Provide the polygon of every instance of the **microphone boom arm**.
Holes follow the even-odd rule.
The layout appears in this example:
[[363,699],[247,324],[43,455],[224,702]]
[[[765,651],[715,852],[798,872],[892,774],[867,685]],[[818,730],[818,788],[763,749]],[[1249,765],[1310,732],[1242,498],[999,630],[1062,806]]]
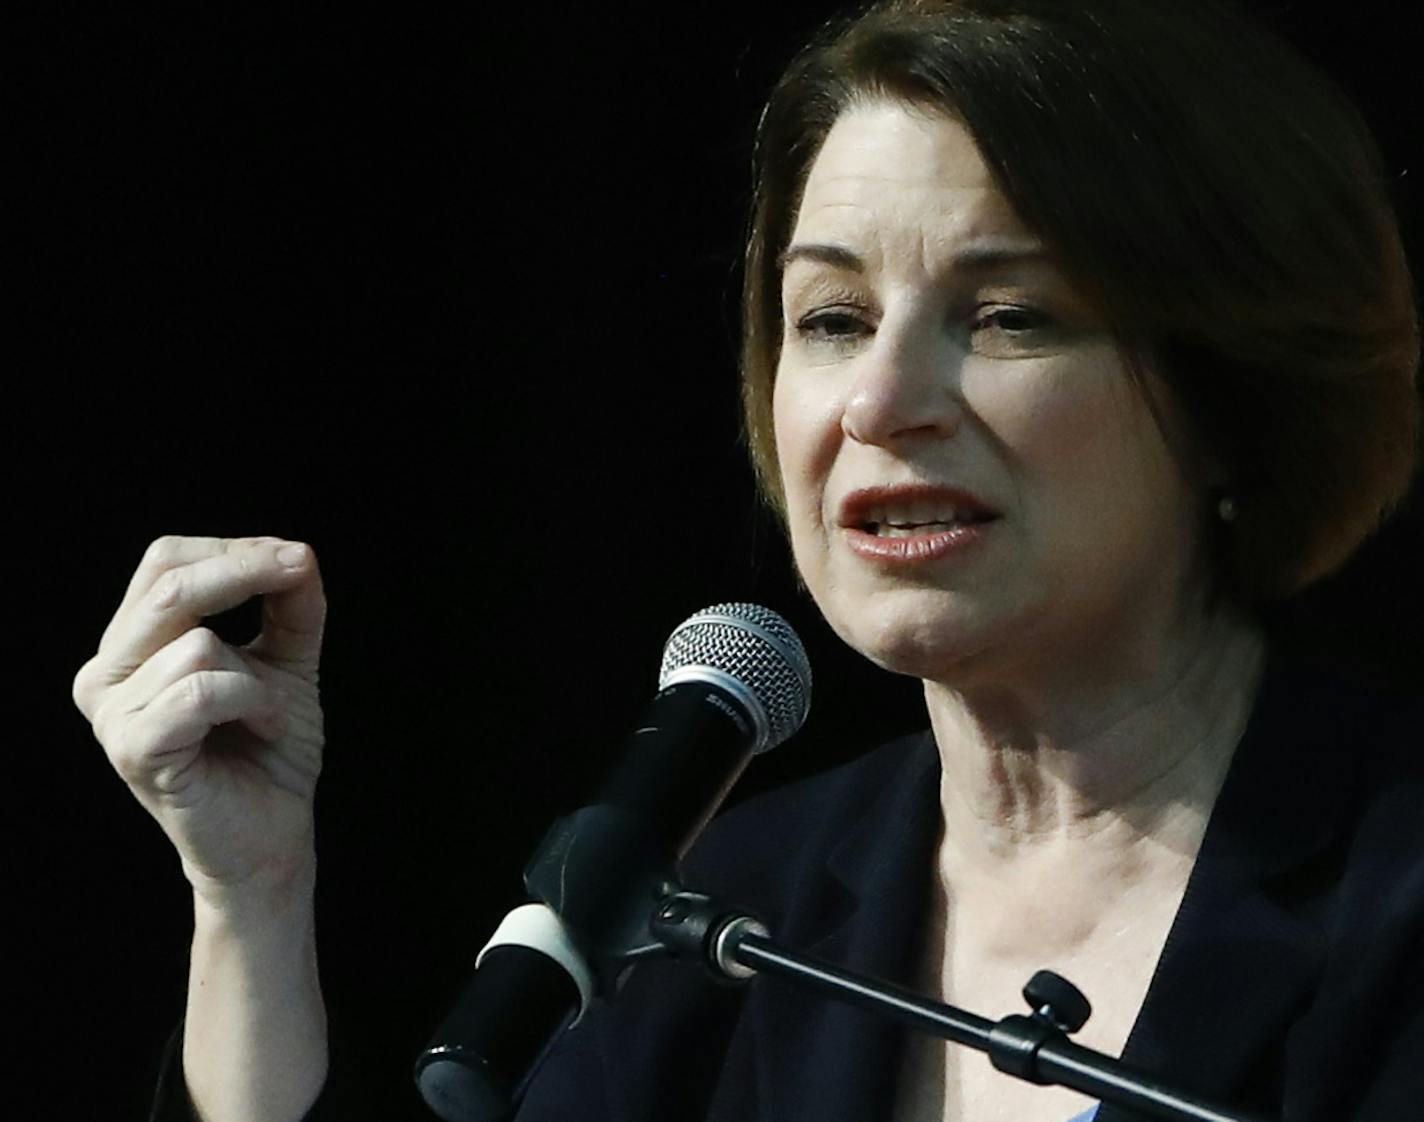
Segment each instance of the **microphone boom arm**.
[[995,1021],[779,946],[760,922],[747,913],[722,907],[705,895],[685,891],[672,893],[658,904],[649,926],[654,937],[677,957],[698,959],[717,979],[745,980],[762,972],[893,1018],[917,1030],[987,1053],[995,1068],[1032,1083],[1061,1085],[1155,1118],[1196,1122],[1265,1122],[1262,1118],[1209,1103],[1170,1087],[1151,1075],[1137,1071],[1115,1058],[1074,1043],[1067,1036],[1087,1019],[1088,1005],[1070,982],[1041,970],[1024,990],[1035,1011],[1030,1015],[1014,1014]]

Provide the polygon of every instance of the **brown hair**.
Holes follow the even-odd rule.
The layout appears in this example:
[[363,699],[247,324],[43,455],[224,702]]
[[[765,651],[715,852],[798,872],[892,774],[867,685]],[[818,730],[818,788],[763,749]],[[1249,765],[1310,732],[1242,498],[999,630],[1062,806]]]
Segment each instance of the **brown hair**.
[[778,257],[788,242],[809,168],[834,121],[856,98],[892,97],[949,114],[969,128],[1007,198],[1104,314],[1133,366],[1151,365],[1175,394],[1199,436],[1226,467],[1239,518],[1218,534],[1220,587],[1243,603],[1258,604],[1295,591],[1342,564],[1409,488],[1419,432],[1413,381],[1420,347],[1410,278],[1380,159],[1370,133],[1343,92],[1249,15],[1219,2],[1172,0],[889,0],[827,28],[794,60],[769,97],[756,137],[754,191],[743,294],[743,398],[748,440],[763,492],[784,517],[770,406],[782,332]]

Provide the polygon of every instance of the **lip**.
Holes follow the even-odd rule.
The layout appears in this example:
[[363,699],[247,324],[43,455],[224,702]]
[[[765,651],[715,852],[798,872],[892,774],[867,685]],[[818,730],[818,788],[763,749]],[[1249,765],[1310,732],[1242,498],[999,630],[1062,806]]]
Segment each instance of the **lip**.
[[[976,495],[958,488],[932,484],[867,487],[850,493],[841,502],[838,513],[838,523],[853,553],[870,560],[903,564],[933,561],[961,553],[977,545],[999,514]],[[872,512],[888,505],[914,502],[937,502],[977,516],[984,520],[957,524],[947,529],[903,536],[881,537],[864,529]]]

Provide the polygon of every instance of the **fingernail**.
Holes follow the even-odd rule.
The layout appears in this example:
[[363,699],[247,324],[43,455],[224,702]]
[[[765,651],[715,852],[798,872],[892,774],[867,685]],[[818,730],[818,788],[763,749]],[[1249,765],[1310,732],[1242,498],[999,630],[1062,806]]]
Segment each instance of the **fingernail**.
[[276,556],[279,562],[288,568],[296,568],[301,566],[306,560],[308,552],[306,547],[301,544],[290,544],[279,549]]

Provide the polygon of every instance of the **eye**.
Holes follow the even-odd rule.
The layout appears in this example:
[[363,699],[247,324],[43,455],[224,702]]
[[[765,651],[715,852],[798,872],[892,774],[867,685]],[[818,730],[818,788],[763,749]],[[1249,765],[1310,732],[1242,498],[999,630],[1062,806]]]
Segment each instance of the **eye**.
[[976,308],[968,325],[972,350],[993,357],[1000,357],[1023,354],[1043,346],[1052,338],[1055,322],[1049,315],[1034,308],[1018,305],[996,304],[983,304]]
[[816,310],[796,320],[794,326],[798,336],[809,343],[842,347],[853,343],[873,333],[873,329],[860,309],[836,306]]
[[1002,305],[984,305],[977,310],[972,325],[974,331],[989,330],[998,331],[1008,335],[1021,335],[1047,327],[1052,322],[1047,315],[1034,309],[1020,306]]

